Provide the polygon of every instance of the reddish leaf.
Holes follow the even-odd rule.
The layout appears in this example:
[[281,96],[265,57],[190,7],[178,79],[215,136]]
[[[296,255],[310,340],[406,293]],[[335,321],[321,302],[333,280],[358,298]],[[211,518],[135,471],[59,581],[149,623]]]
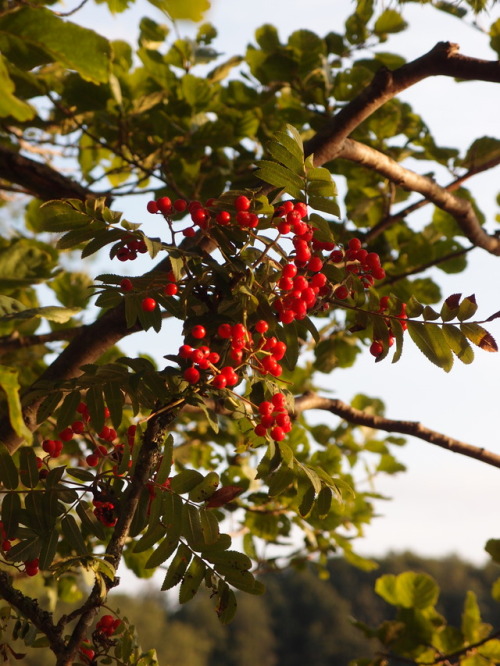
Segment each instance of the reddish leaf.
[[479,347],[484,350],[490,352],[498,352],[498,347],[496,341],[490,333],[486,333],[483,337],[478,344]]
[[226,504],[234,499],[238,495],[244,490],[240,486],[229,485],[230,486],[225,486],[215,491],[206,504],[206,508],[215,508],[220,507]]
[[460,303],[461,294],[451,294],[445,301],[449,308],[451,309],[458,308]]

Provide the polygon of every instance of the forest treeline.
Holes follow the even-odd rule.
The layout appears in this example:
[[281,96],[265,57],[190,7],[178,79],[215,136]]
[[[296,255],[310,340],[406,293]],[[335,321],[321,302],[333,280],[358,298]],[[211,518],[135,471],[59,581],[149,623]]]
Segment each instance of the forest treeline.
[[[374,592],[375,579],[386,573],[396,574],[409,570],[430,574],[441,586],[438,608],[453,626],[459,626],[466,590],[472,590],[476,593],[484,621],[500,628],[500,607],[491,596],[491,585],[500,575],[499,565],[492,564],[479,568],[452,556],[442,559],[424,559],[410,553],[389,555],[377,561],[378,569],[363,571],[338,558],[329,562],[329,579],[321,579],[311,570],[268,573],[261,577],[267,588],[267,594],[263,596],[240,595],[238,611],[234,621],[225,627],[219,623],[208,596],[200,594],[192,604],[178,608],[173,598],[148,587],[135,597],[119,594],[114,595],[112,604],[136,626],[143,649],[156,648],[161,666],[337,666],[347,666],[351,659],[373,655],[377,647],[355,624],[356,620],[374,627],[391,616],[391,607]],[[10,662],[23,666],[50,666],[52,657],[48,652],[35,651],[23,658]]]

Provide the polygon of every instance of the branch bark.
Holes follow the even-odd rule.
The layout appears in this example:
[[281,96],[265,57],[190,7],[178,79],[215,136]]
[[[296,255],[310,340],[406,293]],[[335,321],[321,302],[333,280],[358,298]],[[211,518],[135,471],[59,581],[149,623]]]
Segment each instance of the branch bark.
[[342,418],[348,422],[390,432],[394,432],[415,437],[450,451],[475,459],[492,466],[500,468],[500,456],[483,448],[468,444],[423,426],[420,422],[390,419],[358,410],[340,400],[321,397],[314,393],[309,392],[296,399],[295,402],[296,414],[308,410],[317,409],[327,411]]
[[454,217],[466,237],[475,245],[495,255],[500,257],[500,238],[488,235],[482,228],[472,205],[468,200],[457,197],[447,189],[440,186],[432,180],[400,165],[389,157],[370,147],[350,139],[346,139],[340,151],[338,156],[360,164],[380,173],[400,187],[404,189],[417,192],[425,196],[425,198]]
[[104,195],[97,194],[82,186],[74,180],[64,176],[50,166],[26,157],[15,151],[0,144],[0,178],[12,183],[20,185],[29,193],[35,197],[45,201],[53,199],[70,198],[82,199],[93,198]]
[[306,154],[314,154],[315,163],[321,165],[338,157],[345,141],[360,124],[388,101],[406,89],[431,76],[446,76],[464,79],[500,83],[500,61],[487,61],[466,56],[459,54],[459,45],[447,42],[439,42],[431,51],[419,58],[393,71],[383,67],[376,73],[370,85],[351,101],[319,132],[305,144]]

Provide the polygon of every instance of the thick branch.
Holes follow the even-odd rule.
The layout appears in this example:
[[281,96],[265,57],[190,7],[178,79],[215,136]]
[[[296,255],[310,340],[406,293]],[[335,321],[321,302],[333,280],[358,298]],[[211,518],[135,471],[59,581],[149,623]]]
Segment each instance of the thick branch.
[[477,447],[460,441],[430,429],[414,421],[395,420],[357,410],[349,405],[337,399],[324,398],[313,393],[307,393],[295,400],[296,411],[300,413],[307,410],[316,409],[327,411],[340,417],[348,422],[390,432],[394,432],[415,437],[450,451],[473,458],[489,465],[500,468],[500,455],[491,452],[481,447]]
[[4,571],[0,571],[0,596],[25,617],[32,622],[34,626],[48,638],[51,649],[56,653],[64,648],[64,643],[59,630],[54,624],[52,614],[40,608],[37,601],[25,595],[11,585],[8,574]]
[[42,200],[69,198],[85,199],[90,197],[94,199],[97,195],[71,179],[64,176],[50,166],[28,158],[15,151],[0,145],[0,178],[12,183],[20,185],[29,193]]
[[321,165],[336,158],[341,150],[345,140],[362,122],[388,101],[406,89],[431,76],[448,76],[468,80],[486,81],[500,83],[500,61],[487,61],[469,57],[459,54],[459,45],[441,41],[433,49],[423,56],[393,71],[383,68],[377,72],[371,84],[341,110],[322,131],[317,134],[305,144],[306,154],[314,154],[316,165]]
[[434,204],[454,217],[464,234],[475,246],[480,247],[495,255],[500,256],[500,238],[488,235],[482,228],[470,201],[457,197],[448,190],[440,186],[432,180],[403,167],[389,157],[370,147],[347,138],[339,153],[339,157],[353,161],[380,173],[400,187],[407,190],[418,192]]

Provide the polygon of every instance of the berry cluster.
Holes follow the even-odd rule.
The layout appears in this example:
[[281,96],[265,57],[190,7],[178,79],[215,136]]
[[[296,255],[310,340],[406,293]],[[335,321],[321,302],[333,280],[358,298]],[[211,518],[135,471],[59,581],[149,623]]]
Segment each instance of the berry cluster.
[[116,250],[115,256],[119,260],[123,262],[136,259],[138,254],[143,254],[147,253],[147,247],[145,242],[142,238],[138,238],[132,235],[130,235],[125,238],[123,242]]
[[103,501],[95,499],[93,500],[94,510],[94,515],[104,526],[109,527],[114,527],[117,522],[116,507],[114,503],[109,501]]
[[[372,355],[376,358],[380,357],[384,351],[384,346],[381,340],[375,339],[371,344],[369,350]],[[397,315],[396,316],[400,321],[401,327],[403,331],[407,330],[407,323],[403,320],[407,319],[406,307],[406,303],[403,302]],[[387,296],[380,297],[378,313],[383,313],[389,309],[389,297]],[[391,322],[390,318],[385,320],[389,332],[388,337],[388,346],[391,347],[394,343],[395,337],[392,331]]]
[[291,420],[288,413],[286,396],[283,393],[279,392],[272,396],[270,401],[262,401],[258,406],[258,410],[260,418],[260,422],[255,426],[254,431],[257,436],[265,437],[269,433],[272,438],[276,441],[281,441],[285,439],[286,435],[292,428]]
[[101,633],[108,637],[113,635],[117,630],[122,623],[120,619],[115,618],[111,615],[105,615],[96,623],[96,631]]

